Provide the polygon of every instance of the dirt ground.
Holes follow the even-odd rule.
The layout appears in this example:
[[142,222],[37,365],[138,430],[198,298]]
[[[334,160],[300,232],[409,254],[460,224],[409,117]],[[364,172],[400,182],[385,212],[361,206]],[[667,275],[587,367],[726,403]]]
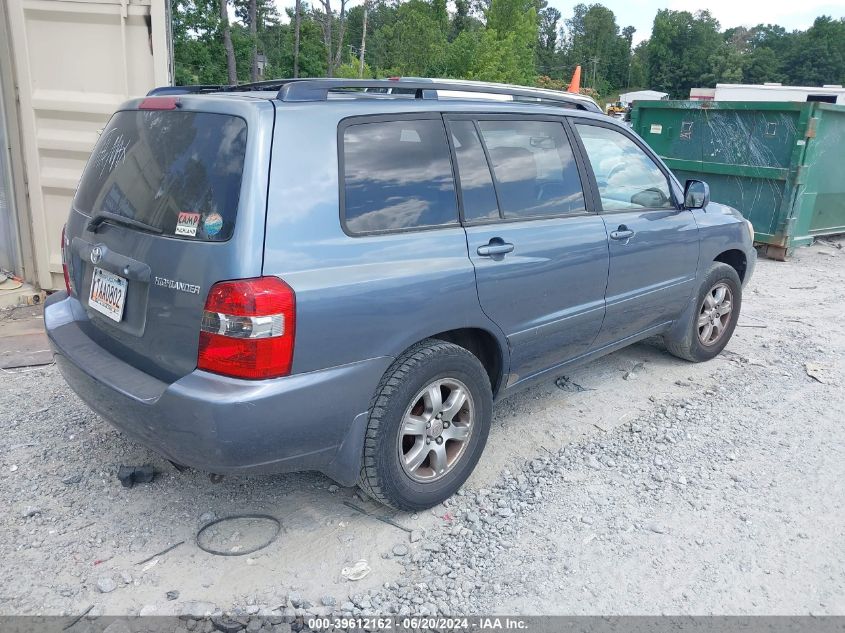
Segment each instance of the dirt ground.
[[[738,329],[722,357],[698,366],[671,357],[652,342],[635,345],[497,404],[486,452],[463,492],[445,505],[418,515],[389,513],[402,528],[376,518],[388,513],[320,475],[310,473],[261,477],[228,477],[216,484],[199,471],[177,472],[168,462],[120,435],[75,398],[53,366],[4,369],[0,375],[0,531],[0,614],[72,614],[84,611],[117,615],[177,613],[189,603],[209,603],[208,609],[244,608],[248,613],[285,607],[327,612],[409,611],[530,613],[826,613],[845,614],[845,319],[845,253],[839,240],[803,249],[787,264],[761,259],[745,295]],[[197,530],[211,519],[244,513],[270,514],[282,522],[279,537],[268,547],[246,556],[213,556],[197,547]],[[228,551],[246,548],[271,533],[254,521],[211,536]],[[160,472],[153,483],[123,488],[115,475],[121,465],[151,464]],[[30,332],[35,314],[0,314],[0,337],[25,318]],[[364,558],[372,571],[360,581],[345,580],[341,570]],[[438,591],[436,579],[443,572],[458,592]]]

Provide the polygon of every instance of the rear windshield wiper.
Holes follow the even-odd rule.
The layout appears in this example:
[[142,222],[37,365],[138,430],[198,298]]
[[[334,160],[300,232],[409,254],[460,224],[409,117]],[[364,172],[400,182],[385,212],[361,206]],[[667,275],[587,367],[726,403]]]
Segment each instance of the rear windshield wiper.
[[105,211],[101,211],[98,215],[94,216],[87,224],[87,229],[92,232],[96,233],[101,225],[106,222],[109,222],[143,230],[157,234],[164,233],[161,228],[130,218],[117,214]]

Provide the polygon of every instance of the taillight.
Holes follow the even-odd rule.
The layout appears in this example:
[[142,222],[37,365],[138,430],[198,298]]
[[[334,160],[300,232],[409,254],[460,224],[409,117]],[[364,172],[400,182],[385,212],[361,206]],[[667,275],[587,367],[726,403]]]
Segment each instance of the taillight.
[[69,296],[73,294],[72,290],[69,266],[69,241],[66,235],[66,225],[62,227],[61,240],[61,253],[63,274],[66,290]]
[[295,334],[295,294],[292,288],[277,277],[260,278],[221,282],[214,285],[209,292],[202,319],[198,356],[198,368],[223,375],[248,379],[264,379],[288,375],[291,369]]
[[178,108],[180,105],[180,100],[176,97],[168,96],[170,97],[148,97],[143,99],[138,106],[140,110],[172,110]]

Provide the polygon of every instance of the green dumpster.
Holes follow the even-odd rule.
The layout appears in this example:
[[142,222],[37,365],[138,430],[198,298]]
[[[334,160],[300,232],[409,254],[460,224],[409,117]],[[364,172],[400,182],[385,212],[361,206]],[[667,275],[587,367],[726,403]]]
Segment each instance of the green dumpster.
[[709,183],[713,200],[737,208],[753,223],[756,242],[767,245],[767,255],[784,260],[795,247],[811,243],[814,237],[845,232],[845,106],[823,103],[767,102],[647,101],[635,102],[631,118],[633,128],[664,160],[680,180],[699,179]]

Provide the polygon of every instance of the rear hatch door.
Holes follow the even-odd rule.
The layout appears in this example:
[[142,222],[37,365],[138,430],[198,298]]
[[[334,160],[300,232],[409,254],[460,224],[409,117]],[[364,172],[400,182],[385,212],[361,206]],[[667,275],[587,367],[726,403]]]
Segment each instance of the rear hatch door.
[[92,338],[127,362],[163,380],[173,381],[196,368],[199,333],[205,299],[211,286],[217,281],[261,276],[266,199],[274,109],[267,99],[230,96],[149,97],[124,104],[103,130],[80,182],[66,230],[69,268],[75,295],[88,313],[82,324]]

